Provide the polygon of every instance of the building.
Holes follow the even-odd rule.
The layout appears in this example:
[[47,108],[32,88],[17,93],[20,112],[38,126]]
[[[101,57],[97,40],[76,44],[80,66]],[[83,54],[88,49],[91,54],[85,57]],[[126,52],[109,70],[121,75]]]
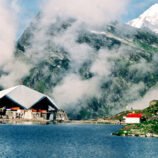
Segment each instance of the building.
[[128,113],[130,114],[126,114],[128,115],[124,117],[125,119],[125,123],[130,124],[136,123],[140,123],[141,122],[142,114],[140,113]]
[[[11,119],[17,119],[15,118],[24,119],[51,120],[56,120],[56,116],[58,116],[58,120],[64,121],[64,119],[68,119],[65,117],[67,116],[65,112],[62,110],[60,110],[53,100],[48,96],[38,92],[25,86],[21,85],[14,87],[1,91],[0,92],[0,116],[4,118]],[[59,114],[57,113],[60,113],[60,115]],[[61,118],[59,117],[60,116],[61,116]]]

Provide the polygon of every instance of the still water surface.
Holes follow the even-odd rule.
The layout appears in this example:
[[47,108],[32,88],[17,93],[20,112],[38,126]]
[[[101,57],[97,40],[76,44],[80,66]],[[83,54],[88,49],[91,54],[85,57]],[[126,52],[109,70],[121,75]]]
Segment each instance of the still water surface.
[[117,131],[122,126],[112,125],[76,125],[69,124],[65,125],[18,125],[0,125],[0,158],[158,158],[158,139],[154,138],[148,138],[126,137],[122,137],[112,136],[111,133]]

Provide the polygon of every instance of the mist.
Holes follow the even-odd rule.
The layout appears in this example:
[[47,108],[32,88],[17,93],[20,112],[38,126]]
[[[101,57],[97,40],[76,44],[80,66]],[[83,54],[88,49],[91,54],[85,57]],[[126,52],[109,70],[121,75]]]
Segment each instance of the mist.
[[[129,0],[117,0],[117,6],[116,4],[116,0],[107,1],[109,0],[82,0],[78,1],[70,0],[64,1],[66,0],[49,0],[43,4],[40,12],[32,21],[29,28],[22,37],[27,41],[27,35],[29,40],[24,45],[25,52],[23,52],[25,60],[23,60],[14,56],[16,27],[16,11],[11,25],[12,26],[12,32],[9,37],[8,50],[5,50],[6,58],[2,63],[2,68],[5,73],[0,78],[0,85],[5,88],[24,83],[22,79],[26,76],[29,77],[27,85],[32,86],[36,89],[39,82],[45,83],[43,87],[49,87],[44,92],[53,98],[60,108],[67,109],[74,109],[78,112],[83,108],[88,107],[90,101],[96,99],[102,113],[106,113],[103,109],[107,107],[113,109],[114,114],[126,106],[140,107],[135,104],[141,102],[141,107],[145,107],[144,106],[143,98],[154,99],[153,94],[150,98],[150,92],[144,80],[144,76],[148,76],[156,71],[155,65],[157,65],[156,55],[149,62],[145,57],[140,56],[142,52],[133,46],[132,39],[128,40],[128,38],[134,37],[137,31],[130,28],[125,29],[119,25],[116,35],[108,33],[106,33],[106,27],[113,22],[119,21],[122,15],[125,14]],[[112,48],[102,47],[98,49],[91,44],[79,41],[82,36],[86,36],[87,33],[93,36],[102,36],[103,40],[107,35],[111,39],[115,39],[116,43]],[[121,78],[119,78],[119,67],[121,70],[126,67],[128,65],[128,73]],[[65,58],[69,61],[67,68],[61,66]],[[141,57],[136,62],[131,60],[131,56]],[[49,76],[49,80],[46,81],[41,79],[48,76]],[[112,41],[108,40],[104,43],[110,45]],[[56,64],[56,59],[60,60]],[[2,8],[6,9],[2,4]],[[9,10],[7,14],[11,14]],[[87,73],[82,74],[83,71]],[[5,33],[6,29],[2,32]],[[4,64],[8,62],[10,64]],[[120,45],[119,43],[124,43]]]
[[4,88],[9,88],[16,85],[20,83],[21,78],[26,75],[29,71],[30,69],[30,65],[24,61],[22,61],[15,57],[15,53],[16,47],[17,37],[16,37],[18,29],[18,14],[21,12],[20,7],[18,4],[18,0],[7,1],[5,0],[1,0],[0,3],[0,17],[1,21],[0,30],[0,47],[1,49],[0,54],[1,58],[0,59],[0,70],[2,73],[0,76],[0,86],[2,86]]
[[44,25],[49,24],[49,21],[53,19],[54,20],[56,20],[57,17],[62,17],[63,19],[69,17],[75,18],[78,21],[93,27],[100,26],[101,26],[112,21],[120,18],[123,13],[124,13],[128,3],[129,3],[129,0],[117,0],[117,6],[116,4],[116,0],[92,0],[94,1],[88,0],[83,0],[77,1],[71,0],[67,0],[65,4],[65,0],[49,0],[45,5],[43,8],[44,8],[43,12],[45,17],[44,20]]
[[0,46],[1,50],[0,55],[1,56],[0,61],[0,66],[2,66],[4,64],[13,57],[15,43],[16,41],[16,31],[17,27],[16,22],[16,15],[17,9],[15,3],[12,2],[10,7],[9,8],[5,0],[1,0],[0,3],[0,17],[1,21],[0,30]]
[[[115,76],[112,80],[111,87],[109,86],[107,90],[102,90],[103,83],[108,83],[111,78],[115,64],[116,66],[115,60],[117,60],[125,58],[129,60],[131,55],[134,55],[134,52],[126,46],[122,45],[119,49],[117,47],[112,49],[104,48],[97,50],[87,43],[82,43],[78,42],[78,39],[82,33],[87,32],[95,34],[106,35],[106,34],[103,30],[108,24],[114,21],[119,21],[122,15],[126,13],[126,8],[130,1],[124,0],[117,1],[117,5],[115,6],[116,0],[109,1],[107,0],[102,1],[98,0],[91,1],[89,0],[79,0],[81,1],[68,0],[66,4],[64,0],[53,0],[55,1],[48,0],[42,7],[39,17],[35,18],[34,21],[36,28],[35,28],[30,42],[31,46],[27,48],[25,54],[31,60],[34,65],[37,65],[44,61],[49,61],[49,58],[57,58],[63,59],[64,55],[52,49],[48,52],[50,46],[55,49],[62,48],[67,53],[66,55],[70,62],[69,69],[64,75],[60,74],[62,79],[54,86],[50,87],[48,94],[54,98],[58,105],[65,109],[80,109],[87,106],[90,98],[96,98],[99,100],[104,97],[106,97],[104,106],[114,107],[116,103],[112,100],[118,99],[117,104],[116,111],[127,103],[131,103],[140,98],[141,100],[141,92],[146,90],[146,86],[143,81],[136,83],[126,83],[126,81],[122,81]],[[152,63],[148,63],[145,59],[141,59],[138,63],[132,64],[129,68],[129,74],[134,76],[136,78],[142,78],[149,73],[153,72],[153,67],[154,60]],[[89,62],[89,71],[93,77],[86,79],[79,73],[84,64]],[[125,30],[119,26],[117,34],[121,37],[127,34],[132,37],[137,31],[130,29]],[[123,94],[115,94],[116,89],[120,90],[123,89]],[[63,24],[65,22],[66,29],[61,30],[59,29]],[[50,70],[46,69],[44,74],[48,74]],[[145,65],[148,65],[145,69]]]
[[[76,42],[81,30],[85,28],[90,30],[97,29],[101,28],[102,26],[106,26],[108,23],[117,19],[124,13],[128,1],[119,1],[117,6],[115,5],[116,1],[114,0],[110,1],[106,1],[94,0],[93,2],[89,0],[73,1],[75,0],[68,0],[66,4],[64,0],[49,1],[44,7],[43,16],[41,22],[41,26],[46,28],[50,25],[50,21],[55,23],[58,18],[64,20],[71,18],[76,20],[71,27],[61,34],[57,35],[54,40],[55,44],[64,48],[69,53],[71,61],[71,68],[70,73],[68,73],[62,82],[54,88],[52,88],[52,94],[51,94],[58,104],[67,109],[71,107],[72,109],[76,107],[77,103],[83,106],[87,106],[87,99],[95,97],[100,98],[102,94],[100,88],[102,80],[107,77],[110,73],[110,69],[111,65],[108,62],[109,55],[109,51],[105,49],[100,51],[96,54],[93,48],[86,44],[80,44]],[[94,60],[90,71],[96,75],[93,78],[88,80],[83,80],[77,72],[78,72],[83,63],[88,60]],[[81,107],[76,108],[80,109]]]
[[137,100],[131,103],[127,106],[127,109],[130,110],[131,108],[136,109],[143,109],[148,107],[150,102],[153,100],[157,100],[158,93],[158,89],[156,85],[155,87],[151,89],[146,93],[144,97],[140,98]]
[[[66,4],[64,0],[49,0],[42,6],[41,11],[39,17],[35,18],[33,23],[35,23],[36,27],[33,32],[33,35],[30,42],[31,46],[27,48],[25,54],[31,61],[33,65],[38,65],[44,60],[48,61],[50,56],[51,57],[55,58],[56,56],[62,59],[63,55],[56,52],[47,51],[49,42],[52,47],[61,48],[68,52],[67,56],[70,60],[70,66],[69,70],[60,82],[55,86],[50,87],[49,95],[52,96],[60,107],[68,109],[69,108],[76,108],[76,104],[82,104],[85,108],[89,99],[94,97],[98,98],[102,97],[101,86],[102,81],[106,79],[110,73],[112,64],[108,60],[113,56],[114,52],[107,49],[102,49],[97,51],[89,45],[84,43],[80,43],[77,41],[80,34],[84,30],[89,31],[96,30],[100,30],[104,27],[111,22],[119,19],[125,12],[129,1],[125,0],[119,0],[115,6],[116,0],[109,1],[107,0],[96,0],[92,1],[88,0],[79,0],[81,1],[67,0]],[[87,61],[90,61],[90,71],[93,75],[93,77],[87,80],[83,79],[80,75],[79,72],[81,68]],[[49,32],[50,27],[54,28],[53,27],[57,22],[59,26],[64,22],[68,23],[68,27],[66,30],[59,32],[57,31]],[[50,73],[46,69],[45,74]],[[54,33],[54,36],[50,35]],[[81,107],[77,108],[80,109]]]

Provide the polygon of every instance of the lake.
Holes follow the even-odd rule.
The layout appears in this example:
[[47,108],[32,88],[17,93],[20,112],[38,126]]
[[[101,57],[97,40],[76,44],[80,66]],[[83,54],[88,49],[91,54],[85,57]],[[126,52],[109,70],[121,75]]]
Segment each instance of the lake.
[[0,125],[0,158],[158,158],[158,139],[154,138],[123,137],[113,136],[110,134],[117,131],[122,126],[116,125],[85,125],[63,124],[58,125]]

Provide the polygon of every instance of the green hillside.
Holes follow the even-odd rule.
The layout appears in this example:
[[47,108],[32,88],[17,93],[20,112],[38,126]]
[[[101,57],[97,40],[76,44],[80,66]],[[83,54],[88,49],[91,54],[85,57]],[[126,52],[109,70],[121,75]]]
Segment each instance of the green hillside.
[[141,123],[139,124],[128,124],[123,127],[118,133],[114,133],[117,135],[119,135],[123,136],[121,135],[134,136],[145,136],[149,137],[150,135],[150,137],[155,136],[153,137],[158,137],[158,100],[153,100],[152,102],[151,100],[149,107],[141,111],[135,111],[137,112],[141,112],[143,115],[143,119]]
[[[15,83],[23,84],[48,95],[52,97],[59,102],[59,107],[63,108],[68,114],[70,118],[77,119],[86,119],[110,116],[119,112],[123,111],[128,104],[142,97],[153,87],[157,85],[158,79],[158,59],[158,36],[149,30],[143,29],[137,29],[133,28],[128,25],[117,22],[111,22],[110,24],[101,26],[98,28],[91,28],[86,25],[77,23],[76,19],[71,17],[64,18],[60,17],[56,20],[48,21],[48,24],[43,26],[43,20],[42,12],[35,17],[19,39],[17,43],[15,53],[16,59],[22,62],[27,61],[32,66],[29,72]],[[76,82],[78,82],[85,87],[83,94],[81,92],[79,87],[75,88],[76,84],[72,84],[70,88],[64,89],[62,93],[65,95],[70,91],[76,92],[76,100],[71,101],[71,95],[69,95],[63,99],[56,95],[55,90],[65,83],[65,79],[69,78],[69,76],[75,76]],[[0,75],[8,75],[8,70],[2,70],[5,72],[0,71]],[[69,85],[64,85],[65,87],[69,87]],[[0,85],[1,89],[5,88]]]

